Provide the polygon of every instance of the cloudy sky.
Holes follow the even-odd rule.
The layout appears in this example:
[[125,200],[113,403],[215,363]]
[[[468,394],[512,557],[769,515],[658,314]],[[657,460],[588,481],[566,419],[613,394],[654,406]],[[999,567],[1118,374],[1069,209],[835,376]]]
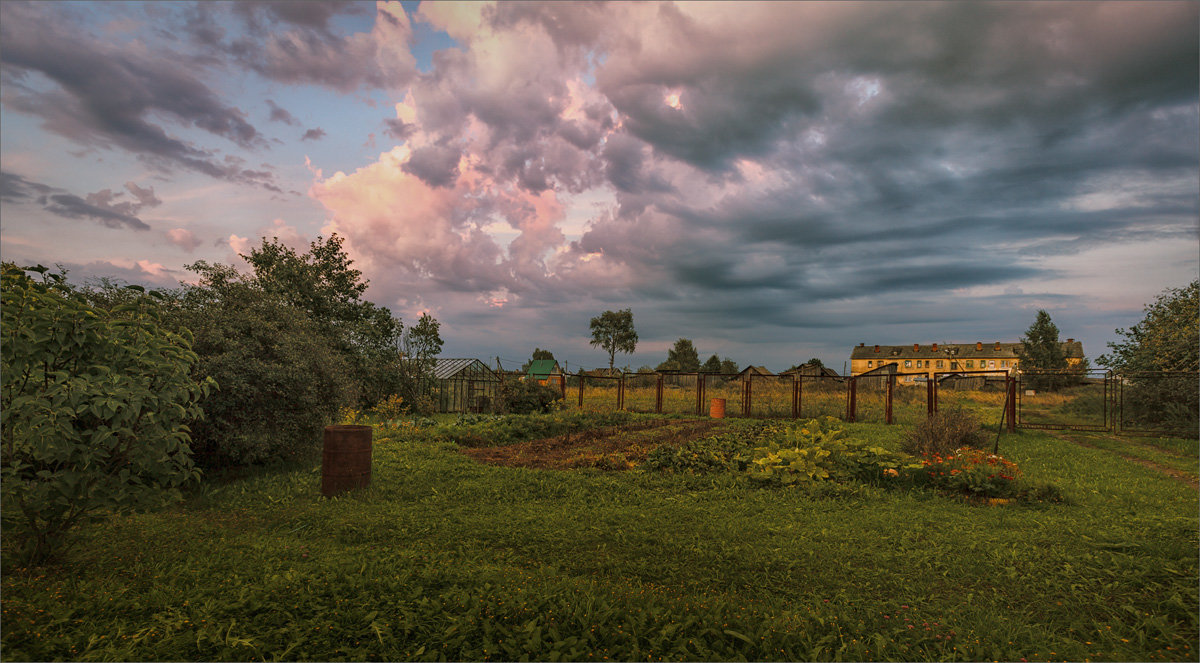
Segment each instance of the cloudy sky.
[[163,287],[191,278],[184,266],[199,259],[232,263],[265,235],[301,248],[319,234],[338,233],[371,285],[366,296],[410,322],[425,310],[441,320],[446,356],[473,356],[514,367],[539,346],[576,366],[599,367],[608,359],[589,344],[588,319],[606,310],[632,308],[641,343],[618,364],[657,365],[676,337],[692,338],[703,358],[714,353],[779,370],[816,356],[840,370],[853,345],[1018,340],[1041,307],[1095,359],[1162,289],[1188,284],[1200,270],[1200,4],[1196,3],[476,3],[5,3],[0,4],[0,101],[2,144],[0,251],[6,261],[65,265],[78,280],[101,275]]

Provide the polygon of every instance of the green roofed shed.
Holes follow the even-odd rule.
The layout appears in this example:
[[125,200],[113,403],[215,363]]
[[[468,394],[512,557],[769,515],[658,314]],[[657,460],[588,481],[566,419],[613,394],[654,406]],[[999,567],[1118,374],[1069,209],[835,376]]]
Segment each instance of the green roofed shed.
[[556,360],[550,359],[531,360],[526,373],[527,377],[542,382],[547,381],[551,375],[560,375],[561,371]]

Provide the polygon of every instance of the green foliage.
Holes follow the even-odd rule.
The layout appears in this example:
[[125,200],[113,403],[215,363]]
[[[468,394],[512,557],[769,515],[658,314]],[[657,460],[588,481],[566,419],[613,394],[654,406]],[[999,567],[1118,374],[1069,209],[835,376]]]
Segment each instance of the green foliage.
[[617,312],[608,311],[590,320],[591,338],[590,345],[602,348],[609,354],[609,370],[613,370],[616,352],[620,352],[628,354],[635,351],[638,337],[633,324],[632,310],[628,308]]
[[1016,497],[1019,489],[1017,481],[1020,471],[1016,464],[997,455],[990,454],[981,450],[964,447],[947,454],[927,454],[920,466],[906,468],[906,474],[916,482],[925,484],[940,490],[980,497],[999,498]]
[[915,456],[934,454],[946,455],[961,447],[981,448],[988,441],[974,412],[958,407],[950,407],[938,411],[934,415],[920,421],[907,431],[901,443],[901,448],[906,452]]
[[721,360],[720,373],[725,374],[736,374],[740,372],[738,364],[731,359],[727,357]]
[[408,406],[400,396],[394,394],[374,405],[370,412],[383,420],[389,420],[398,418],[404,414],[409,408]]
[[1182,288],[1168,289],[1158,296],[1154,302],[1145,306],[1145,318],[1128,330],[1118,329],[1114,332],[1124,340],[1108,343],[1111,353],[1100,356],[1099,363],[1118,373],[1130,373],[1142,371],[1200,371],[1200,326],[1196,325],[1200,317],[1200,279]]
[[763,443],[766,438],[775,434],[774,426],[760,421],[743,423],[735,429],[690,440],[679,446],[667,444],[660,445],[651,450],[641,465],[643,469],[651,471],[684,472],[700,474],[720,472],[741,472],[747,467],[749,457],[755,447]]
[[828,480],[843,480],[877,481],[882,479],[889,470],[892,475],[903,465],[905,459],[901,455],[860,439],[849,438],[840,421],[829,416],[784,428],[765,445],[754,449],[750,462],[748,474],[753,480],[774,485],[787,485]]
[[[526,470],[480,464],[435,438],[408,441],[378,427],[371,487],[350,497],[320,499],[316,465],[211,485],[175,510],[112,519],[84,530],[85,544],[72,550],[70,573],[30,573],[4,566],[4,659],[23,660],[652,660],[1194,660],[1199,623],[1197,497],[1193,487],[1105,450],[1075,445],[1036,430],[1018,434],[1005,444],[1027,478],[1060,482],[1078,503],[1063,508],[1017,503],[989,508],[915,491],[862,487],[839,503],[816,499],[806,489],[768,490],[713,474]],[[884,425],[848,424],[846,433],[887,446],[899,437]]]
[[1024,383],[1037,390],[1056,390],[1077,382],[1069,377],[1057,373],[1068,369],[1068,364],[1062,345],[1059,340],[1059,330],[1045,310],[1039,310],[1034,321],[1022,339],[1022,346],[1018,351],[1022,371],[1026,374],[1023,379]]
[[188,422],[202,415],[197,402],[211,389],[211,380],[194,381],[189,372],[196,359],[187,338],[159,326],[157,298],[138,292],[109,311],[90,306],[67,285],[63,274],[47,274],[44,267],[31,269],[44,275],[37,281],[12,263],[2,264],[3,363],[0,392],[0,468],[3,490],[3,525],[5,536],[20,542],[12,550],[27,562],[39,563],[65,550],[73,526],[108,512],[157,506],[180,498],[179,487],[199,477],[190,457]]
[[415,404],[421,396],[431,397],[435,389],[433,373],[436,356],[440,353],[443,343],[440,333],[440,323],[427,313],[423,313],[416,324],[404,331],[402,343],[403,351],[398,367],[402,381],[400,385],[404,395]]
[[700,370],[700,363],[698,354],[691,340],[686,338],[679,338],[668,352],[667,360],[658,366],[656,370],[663,371],[675,371],[687,373],[693,373]]
[[[253,281],[270,299],[296,308],[325,332],[336,352],[344,357],[351,380],[356,386],[355,395],[360,406],[367,407],[406,386],[396,382],[403,377],[395,368],[398,359],[397,349],[402,337],[402,323],[387,310],[361,298],[369,285],[344,251],[342,238],[334,234],[327,239],[320,236],[311,243],[307,252],[300,254],[275,238],[263,242],[243,257],[253,269]],[[409,398],[417,395],[409,390]]]
[[501,414],[528,414],[549,412],[559,404],[563,397],[562,393],[558,388],[544,385],[533,379],[521,380],[509,380],[502,381],[497,391],[496,400],[496,406]]
[[700,368],[700,372],[709,373],[721,373],[721,359],[715,354],[708,358]]
[[818,358],[809,358],[809,360],[803,364],[798,364],[791,367],[786,370],[790,371],[794,370],[799,369],[805,366],[811,366],[815,367],[819,369],[824,368],[823,362]]
[[199,284],[187,289],[179,301],[178,318],[180,326],[195,333],[194,349],[199,356],[195,374],[214,378],[221,388],[205,402],[206,419],[194,425],[193,446],[198,463],[211,468],[292,458],[319,449],[323,427],[333,421],[340,407],[356,402],[351,359],[337,350],[337,341],[331,338],[329,328],[318,324],[302,310],[278,299],[254,280],[240,276],[231,267],[200,264],[192,266],[202,276]]

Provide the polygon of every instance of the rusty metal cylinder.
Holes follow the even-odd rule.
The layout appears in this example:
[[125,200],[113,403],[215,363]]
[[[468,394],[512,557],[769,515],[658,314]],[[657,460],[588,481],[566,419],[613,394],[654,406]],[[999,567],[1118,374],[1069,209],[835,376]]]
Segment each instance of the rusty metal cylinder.
[[372,427],[364,425],[335,425],[325,427],[323,443],[321,493],[328,497],[350,490],[368,486],[371,480],[372,450]]
[[710,402],[710,417],[719,419],[721,418],[725,418],[726,410],[726,399],[722,398],[712,398]]

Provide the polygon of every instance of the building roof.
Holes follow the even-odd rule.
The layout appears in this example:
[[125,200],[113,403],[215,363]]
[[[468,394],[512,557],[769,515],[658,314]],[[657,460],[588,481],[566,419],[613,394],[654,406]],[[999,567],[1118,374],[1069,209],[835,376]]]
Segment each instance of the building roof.
[[472,379],[499,380],[498,376],[488,366],[478,359],[470,358],[435,358],[433,362],[433,374],[436,379],[451,379],[463,373],[469,373]]
[[544,379],[550,375],[560,372],[557,361],[552,359],[531,360],[526,373],[527,375],[536,379]]
[[738,375],[742,375],[750,373],[767,376],[776,375],[764,367],[751,365],[742,370]]
[[874,368],[870,370],[860,373],[856,377],[870,377],[896,374],[898,371],[898,366],[892,363],[888,363]]
[[[851,360],[882,359],[892,360],[903,359],[950,358],[957,359],[994,358],[1018,358],[1018,353],[1024,345],[1020,342],[978,342],[969,344],[918,344],[898,346],[888,345],[868,345],[862,344],[852,349]],[[1074,339],[1069,339],[1061,344],[1066,358],[1080,358],[1084,356],[1081,342]]]
[[793,369],[786,370],[778,375],[785,376],[794,374],[802,376],[842,377],[836,371],[827,367],[809,364],[805,364]]

